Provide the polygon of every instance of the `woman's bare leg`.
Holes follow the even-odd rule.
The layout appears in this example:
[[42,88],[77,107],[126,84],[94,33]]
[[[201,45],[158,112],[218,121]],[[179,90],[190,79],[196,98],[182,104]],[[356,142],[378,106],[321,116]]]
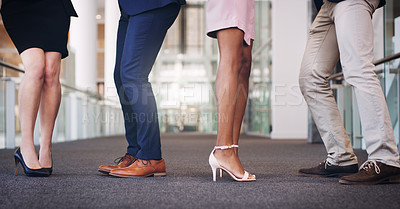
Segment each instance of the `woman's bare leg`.
[[[241,67],[239,72],[238,83],[236,106],[233,125],[233,143],[238,145],[241,127],[246,106],[247,102],[249,86],[249,80],[251,68],[252,60],[252,54],[251,52],[253,44],[253,40],[251,40],[251,45],[243,45],[242,56]],[[238,148],[234,148],[235,153],[238,154]]]
[[25,68],[25,72],[20,85],[18,98],[19,102],[19,111],[21,127],[21,143],[20,145],[21,153],[27,166],[32,169],[39,169],[41,166],[37,157],[34,145],[34,129],[39,106],[44,79],[45,71],[45,55],[43,50],[38,48],[30,48],[21,53],[21,57]]
[[61,54],[57,52],[45,52],[45,69],[44,84],[42,90],[41,98],[39,116],[40,114],[41,136],[39,158],[40,165],[43,167],[48,168],[52,166],[51,152],[52,142],[52,136],[56,118],[58,113],[59,108],[61,99],[61,87],[59,79],[60,72],[61,58]]
[[[238,77],[241,65],[243,45],[243,38],[244,34],[241,30],[234,28],[221,30],[217,34],[218,43],[220,54],[220,59],[215,86],[215,91],[217,103],[218,121],[217,141],[216,146],[233,145],[233,124],[236,105],[236,95],[238,84]],[[214,155],[223,167],[224,167],[231,171],[237,177],[242,178],[244,174],[244,170],[238,157],[235,153],[233,149],[226,149],[224,150],[215,150]]]

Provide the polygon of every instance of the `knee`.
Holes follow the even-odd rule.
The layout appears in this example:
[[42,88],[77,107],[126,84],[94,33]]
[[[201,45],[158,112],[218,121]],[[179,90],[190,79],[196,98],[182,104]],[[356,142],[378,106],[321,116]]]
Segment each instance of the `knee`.
[[27,79],[33,80],[36,82],[40,83],[44,83],[43,82],[45,78],[45,66],[44,62],[37,62],[29,64],[29,67],[26,67],[25,76],[29,78]]
[[114,71],[113,76],[114,74],[114,82],[116,89],[118,93],[119,94],[123,92],[124,91],[124,87],[122,81],[121,75],[121,71],[120,70],[116,68]]
[[130,80],[130,76],[131,78],[130,74],[126,71],[122,70],[121,71],[115,72],[114,77],[114,81],[117,83],[121,83],[121,85],[126,84],[124,85],[131,83]]
[[300,70],[299,79],[298,77],[299,87],[303,95],[305,94],[312,84],[313,79],[310,79],[314,77],[313,72],[311,69],[306,68],[302,66]]
[[121,82],[120,71],[116,69],[115,68],[113,75],[114,83],[117,85]]
[[45,67],[44,84],[48,86],[55,86],[60,84],[59,80],[60,66],[56,63],[48,62]]
[[242,61],[240,57],[234,57],[229,56],[225,57],[221,57],[220,63],[219,70],[223,70],[228,72],[226,73],[230,73],[238,75],[240,71],[242,65]]

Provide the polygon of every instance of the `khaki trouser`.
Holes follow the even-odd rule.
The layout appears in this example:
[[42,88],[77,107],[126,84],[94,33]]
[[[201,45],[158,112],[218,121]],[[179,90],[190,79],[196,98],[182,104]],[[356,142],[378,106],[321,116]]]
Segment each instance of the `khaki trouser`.
[[372,15],[379,4],[379,0],[347,0],[339,3],[325,2],[311,27],[308,41],[302,63],[299,81],[300,87],[323,140],[328,153],[327,161],[332,164],[343,166],[357,163],[357,158],[354,153],[349,139],[344,128],[337,105],[327,79],[331,74],[340,57],[345,80],[353,87],[357,100],[363,132],[370,160],[375,160],[393,166],[400,167],[398,149],[396,145],[392,126],[386,102],[373,64],[373,38]]

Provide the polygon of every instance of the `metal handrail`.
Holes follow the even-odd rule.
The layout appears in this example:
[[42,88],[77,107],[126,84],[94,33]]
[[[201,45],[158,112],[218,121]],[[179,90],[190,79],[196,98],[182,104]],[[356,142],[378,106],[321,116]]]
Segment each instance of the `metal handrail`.
[[13,65],[12,65],[0,60],[0,66],[2,66],[18,72],[25,73],[25,71],[21,69],[20,69],[17,67]]
[[[373,63],[375,66],[386,63],[387,62],[397,59],[399,59],[400,57],[400,52],[398,53],[397,53],[387,57],[374,61]],[[341,73],[337,73],[332,75],[328,77],[328,80],[332,80],[338,78],[343,77],[343,72],[339,72]],[[339,79],[342,80],[344,79]]]
[[[62,86],[66,88],[71,89],[71,90],[83,93],[91,97],[93,97],[99,100],[107,101],[107,100],[111,102],[115,102],[117,101],[109,100],[105,98],[101,95],[97,93],[95,93],[85,90],[80,89],[63,83],[61,83]],[[7,68],[21,73],[25,73],[25,71],[15,66],[0,60],[0,66],[6,67]]]

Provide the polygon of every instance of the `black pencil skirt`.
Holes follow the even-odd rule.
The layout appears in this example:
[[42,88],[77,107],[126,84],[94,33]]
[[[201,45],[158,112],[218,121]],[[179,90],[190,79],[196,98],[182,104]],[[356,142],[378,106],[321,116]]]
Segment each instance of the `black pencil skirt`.
[[70,18],[63,5],[62,1],[56,0],[5,0],[2,5],[1,12],[4,25],[10,37],[20,54],[24,51],[30,48],[40,48],[47,52],[53,51],[61,53],[61,57],[64,58],[68,56],[67,44],[68,38],[68,34],[70,23]]

